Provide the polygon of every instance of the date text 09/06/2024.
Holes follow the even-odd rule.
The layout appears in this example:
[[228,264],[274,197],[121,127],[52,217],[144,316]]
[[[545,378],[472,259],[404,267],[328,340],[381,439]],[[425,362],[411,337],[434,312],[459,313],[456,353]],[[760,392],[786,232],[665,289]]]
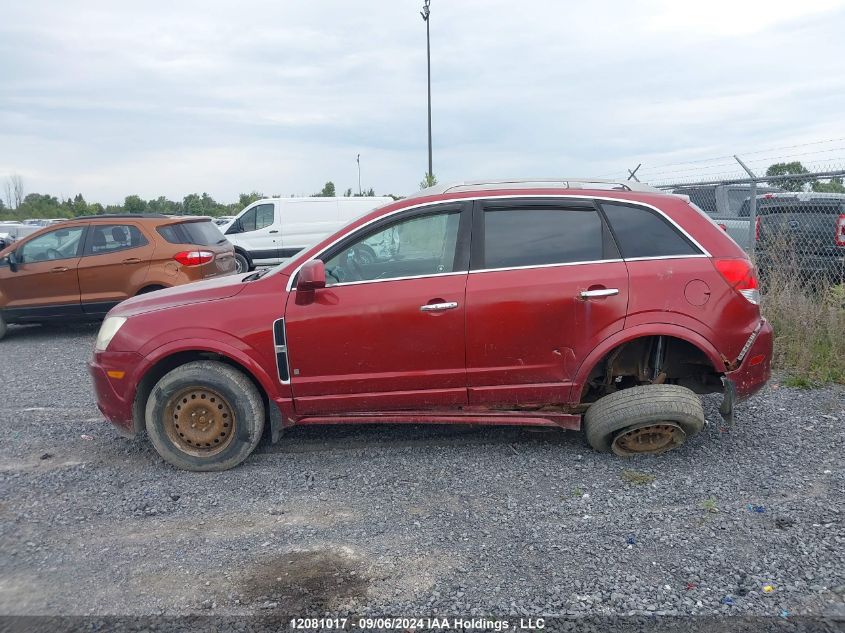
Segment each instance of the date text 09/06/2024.
[[545,628],[544,618],[521,618],[517,621],[501,618],[467,617],[382,617],[376,618],[368,617],[352,618],[340,617],[326,618],[290,618],[290,628],[296,630],[330,630],[335,629],[346,630],[350,629],[375,630],[491,630],[495,631],[516,630],[540,630]]

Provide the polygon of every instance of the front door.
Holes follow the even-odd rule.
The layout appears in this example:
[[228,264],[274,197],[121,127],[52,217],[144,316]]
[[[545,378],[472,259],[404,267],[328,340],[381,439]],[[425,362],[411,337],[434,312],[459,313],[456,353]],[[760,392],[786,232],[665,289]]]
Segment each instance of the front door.
[[19,264],[15,273],[7,264],[0,268],[0,291],[5,297],[3,310],[11,320],[37,321],[43,318],[72,317],[81,315],[80,300],[80,291],[77,271],[86,227],[82,225],[65,228],[59,227],[23,242],[14,251]]
[[281,235],[279,229],[280,224],[277,220],[276,204],[271,202],[257,205],[247,211],[232,223],[225,234],[232,235],[236,238],[236,242],[248,251],[253,262],[257,264],[279,263],[280,257],[280,251]]
[[628,273],[608,229],[593,203],[553,199],[516,198],[511,200],[478,201],[475,209],[471,271],[467,282],[467,366],[470,404],[512,407],[519,405],[567,403],[570,398],[570,387],[580,364],[601,340],[623,328],[628,300]]
[[295,290],[289,295],[285,317],[286,337],[291,383],[296,411],[303,415],[335,414],[349,412],[451,408],[467,403],[465,356],[465,293],[469,255],[470,206],[462,203],[419,209],[388,217],[360,230],[319,256],[326,264],[327,287],[316,291],[311,299],[297,296]]

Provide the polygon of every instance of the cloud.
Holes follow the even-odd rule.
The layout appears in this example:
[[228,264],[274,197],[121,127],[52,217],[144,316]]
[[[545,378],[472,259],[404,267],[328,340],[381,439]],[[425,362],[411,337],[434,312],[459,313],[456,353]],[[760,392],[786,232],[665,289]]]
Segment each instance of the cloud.
[[[24,175],[29,189],[114,202],[133,192],[148,197],[206,191],[220,200],[234,200],[240,191],[307,195],[332,178],[340,191],[357,183],[355,156],[361,152],[363,183],[381,192],[403,193],[415,189],[426,168],[425,28],[416,2],[242,2],[154,1],[129,5],[102,1],[54,3],[32,0],[5,8],[0,33],[0,174],[15,171]],[[837,71],[845,3],[825,0],[731,3],[719,0],[701,6],[662,0],[568,4],[547,0],[515,4],[501,0],[433,1],[432,42],[434,165],[440,181],[501,175],[621,174],[639,162],[655,165],[827,138],[845,137],[845,81]]]

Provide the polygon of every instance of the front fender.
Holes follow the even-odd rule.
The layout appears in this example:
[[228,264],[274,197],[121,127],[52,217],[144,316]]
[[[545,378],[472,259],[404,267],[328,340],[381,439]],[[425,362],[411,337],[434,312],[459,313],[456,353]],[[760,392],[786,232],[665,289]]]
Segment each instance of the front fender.
[[[209,352],[223,356],[242,366],[261,386],[271,401],[283,398],[290,397],[289,393],[280,393],[281,384],[263,367],[266,360],[260,352],[233,336],[215,331],[215,338],[199,337],[195,335],[187,337],[182,330],[176,330],[171,333],[180,337],[165,343],[159,343],[156,347],[156,341],[152,341],[139,351],[144,358],[137,374],[139,378],[145,376],[150,369],[166,358],[182,352]],[[221,340],[221,333],[229,340]]]
[[579,367],[572,388],[570,400],[574,402],[580,401],[581,394],[584,386],[590,374],[599,362],[614,349],[620,345],[638,338],[650,336],[668,336],[684,340],[701,350],[711,361],[715,370],[719,373],[724,373],[726,369],[723,357],[709,341],[697,332],[681,326],[663,323],[650,323],[627,328],[607,338],[589,354]]

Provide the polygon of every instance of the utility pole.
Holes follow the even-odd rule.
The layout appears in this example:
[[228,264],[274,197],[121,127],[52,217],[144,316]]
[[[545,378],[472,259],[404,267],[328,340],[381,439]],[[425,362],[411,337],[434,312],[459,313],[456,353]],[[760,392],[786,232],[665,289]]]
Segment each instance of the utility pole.
[[432,143],[431,114],[431,74],[430,51],[430,0],[424,0],[424,6],[421,12],[422,17],[426,24],[427,56],[427,70],[428,92],[428,180],[429,184],[433,178]]
[[359,196],[362,196],[361,175],[360,156],[360,152],[357,156],[358,176],[359,192]]

